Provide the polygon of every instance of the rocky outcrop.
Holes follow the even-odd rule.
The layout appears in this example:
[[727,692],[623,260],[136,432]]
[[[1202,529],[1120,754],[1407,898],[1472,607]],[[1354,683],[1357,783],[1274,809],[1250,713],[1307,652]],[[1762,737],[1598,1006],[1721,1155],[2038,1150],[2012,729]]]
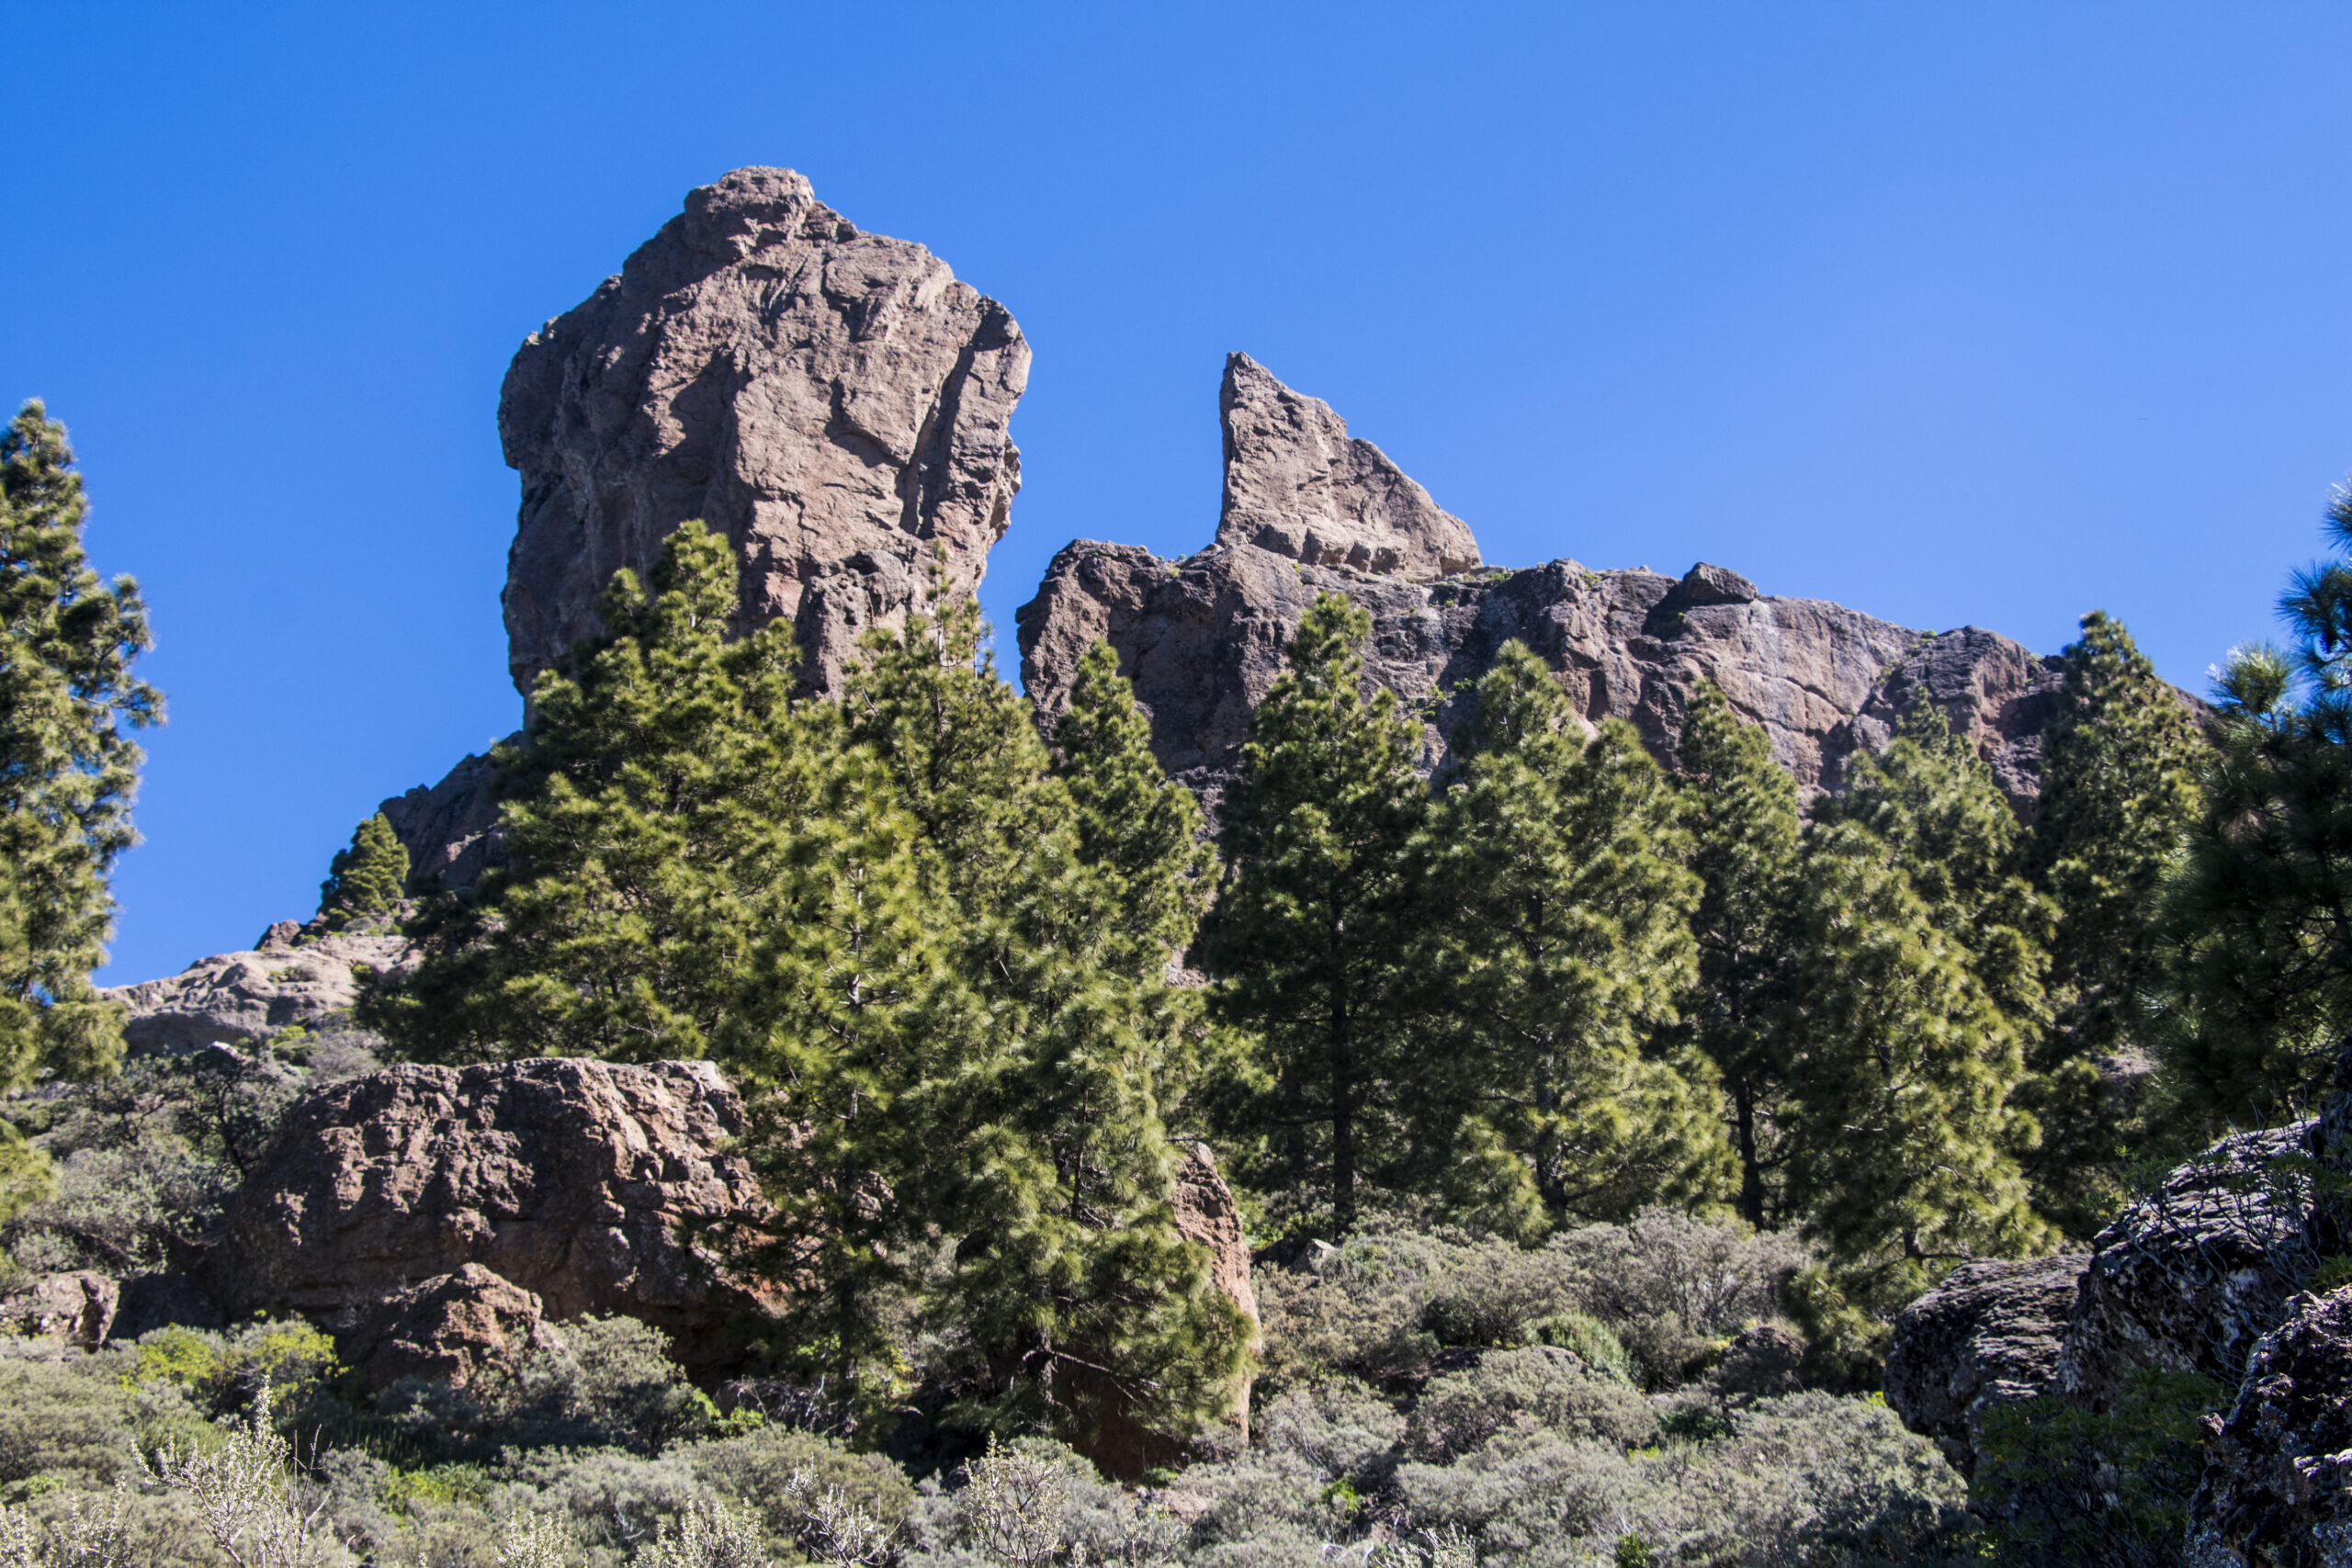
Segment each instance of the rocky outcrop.
[[688,194],[684,208],[584,302],[527,338],[506,376],[498,418],[506,461],[522,474],[523,501],[503,600],[513,676],[520,690],[596,625],[595,604],[618,569],[647,570],[677,524],[700,517],[733,543],[742,570],[741,626],[792,621],[810,689],[832,690],[861,631],[895,621],[923,594],[936,556],[953,589],[976,586],[1019,486],[1019,459],[1006,426],[1026,381],[1030,350],[1012,317],[918,244],[865,233],[817,200],[806,178],[786,169],[744,168]]
[[1466,524],[1438,507],[1426,491],[1369,442],[1350,437],[1345,423],[1325,402],[1292,391],[1245,354],[1235,353],[1227,360],[1220,398],[1225,460],[1218,544],[1246,544],[1309,564],[1428,581],[1478,567],[1478,549]]
[[1888,1403],[1912,1429],[1935,1438],[1963,1476],[1973,1467],[1976,1437],[1983,1416],[1993,1405],[2040,1395],[2055,1369],[2077,1287],[2089,1259],[2080,1254],[2033,1259],[1965,1263],[1895,1317],[1883,1386]]
[[476,1263],[397,1292],[362,1314],[353,1330],[338,1340],[338,1353],[373,1392],[408,1377],[461,1389],[491,1369],[515,1371],[528,1351],[562,1346],[562,1335],[547,1322],[540,1298]]
[[2311,1155],[2322,1123],[2308,1120],[2282,1129],[2232,1136],[2169,1173],[2163,1184],[2127,1210],[2096,1237],[2052,1380],[2056,1389],[2099,1407],[2110,1402],[2129,1374],[2143,1370],[2199,1373],[2235,1387],[2256,1343],[2281,1321],[2301,1274],[2335,1247],[2314,1229],[2321,1220],[2308,1201],[2308,1175],[2298,1168]]
[[[378,807],[410,854],[408,894],[420,899],[438,891],[471,888],[486,869],[505,863],[505,847],[500,831],[495,767],[488,755],[469,754],[435,785],[417,785],[402,795],[384,800]],[[519,743],[521,735],[508,736],[506,744]]]
[[1110,640],[1150,718],[1157,759],[1213,802],[1237,761],[1252,714],[1282,670],[1284,646],[1318,592],[1341,592],[1374,617],[1366,672],[1426,716],[1423,765],[1443,763],[1453,692],[1488,668],[1506,641],[1523,640],[1547,661],[1585,719],[1626,718],[1662,756],[1673,750],[1692,690],[1710,681],[1770,737],[1777,760],[1809,791],[1838,788],[1849,758],[1884,744],[1903,711],[1932,701],[1988,762],[2009,797],[2026,809],[2037,792],[2040,733],[2053,711],[2059,669],[2007,638],[1973,627],[1933,636],[1824,602],[1768,596],[1737,572],[1702,562],[1678,579],[1645,570],[1597,571],[1566,558],[1521,570],[1480,570],[1470,532],[1319,403],[1285,389],[1244,355],[1229,360],[1225,388],[1225,503],[1215,546],[1180,561],[1132,547],[1078,540],[1056,556],[1035,597],[1017,613],[1023,683],[1048,728],[1065,712],[1080,659],[1098,637]]
[[117,1316],[121,1292],[117,1280],[94,1271],[77,1270],[43,1277],[26,1290],[0,1298],[0,1332],[19,1336],[50,1337],[84,1349],[96,1349],[107,1340]]
[[2256,1344],[2236,1399],[2226,1416],[2208,1417],[2206,1473],[2191,1506],[2188,1561],[2199,1568],[2318,1568],[2352,1562],[2352,1287],[2321,1298],[2301,1297],[2290,1317]]
[[209,1256],[210,1292],[232,1317],[263,1309],[296,1311],[345,1332],[380,1319],[380,1304],[398,1296],[445,1316],[458,1310],[439,1279],[475,1265],[538,1299],[547,1316],[560,1321],[586,1313],[627,1314],[665,1330],[690,1372],[717,1376],[737,1359],[729,1320],[763,1310],[770,1296],[729,1274],[704,1238],[714,1226],[758,1224],[766,1208],[751,1168],[724,1147],[745,1125],[742,1104],[707,1062],[621,1066],[570,1058],[458,1068],[405,1066],[336,1083],[304,1097],[229,1207],[225,1241]]
[[1849,758],[1888,739],[1898,715],[1917,700],[1935,701],[2021,806],[2038,791],[2039,733],[2053,709],[2059,671],[2010,640],[1973,627],[1933,637],[1825,602],[1763,596],[1737,574],[1702,563],[1679,580],[1645,570],[1593,571],[1570,559],[1515,571],[1487,570],[1426,583],[1306,564],[1250,545],[1223,543],[1179,563],[1135,547],[1078,541],[1057,555],[1035,598],[1017,614],[1024,684],[1048,727],[1066,711],[1078,662],[1095,637],[1109,638],[1151,720],[1153,750],[1164,768],[1210,795],[1236,764],[1252,714],[1283,669],[1283,649],[1319,592],[1343,592],[1374,617],[1366,672],[1425,715],[1423,765],[1442,764],[1453,692],[1486,670],[1506,641],[1523,640],[1549,663],[1581,716],[1629,719],[1657,752],[1670,754],[1695,685],[1710,681],[1770,738],[1776,758],[1809,792],[1838,787]]
[[410,943],[394,932],[334,931],[315,921],[305,927],[288,921],[272,926],[254,949],[201,958],[180,974],[152,981],[100,989],[99,996],[122,1003],[127,1010],[126,1040],[130,1052],[188,1055],[216,1044],[255,1043],[290,1027],[315,1028],[347,1011],[357,1001],[363,971],[401,973],[413,963]]

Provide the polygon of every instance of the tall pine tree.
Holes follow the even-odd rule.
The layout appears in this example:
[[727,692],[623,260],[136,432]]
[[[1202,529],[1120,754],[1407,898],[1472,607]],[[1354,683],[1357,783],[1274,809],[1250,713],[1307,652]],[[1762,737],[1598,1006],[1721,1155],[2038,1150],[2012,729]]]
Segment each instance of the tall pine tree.
[[1652,1053],[1693,972],[1689,918],[1700,887],[1682,863],[1689,849],[1672,790],[1630,726],[1609,720],[1589,741],[1543,660],[1513,641],[1469,693],[1472,718],[1457,738],[1462,776],[1432,811],[1417,878],[1431,939],[1417,968],[1433,979],[1452,1095],[1464,1109],[1450,1184],[1457,1206],[1492,1226],[1532,1238],[1573,1221],[1622,1217],[1648,1202],[1713,1199],[1729,1183],[1728,1152],[1714,1121],[1713,1071],[1702,1057]]
[[321,911],[337,921],[393,911],[403,897],[410,863],[408,850],[399,840],[387,818],[379,811],[359,824],[347,849],[337,852],[331,863],[329,875],[322,886]]
[[2040,950],[2016,922],[2038,918],[2033,896],[2007,870],[2015,823],[1981,762],[1951,736],[1940,715],[1924,703],[1906,715],[1888,750],[1859,765],[1848,796],[1826,804],[1804,848],[1794,927],[1799,966],[1782,1045],[1797,1107],[1789,1168],[1791,1200],[1836,1260],[1902,1300],[1952,1261],[2029,1253],[2044,1246],[2049,1231],[2034,1212],[2016,1157],[2039,1141],[2034,1121],[2013,1103],[2039,999]]
[[1326,1193],[1334,1235],[1348,1234],[1358,1216],[1358,1185],[1409,1152],[1403,1118],[1417,1111],[1412,1079],[1426,1068],[1411,1049],[1398,999],[1414,925],[1404,907],[1406,849],[1425,807],[1426,791],[1412,764],[1417,735],[1385,689],[1366,697],[1361,649],[1371,628],[1369,615],[1327,592],[1310,607],[1286,649],[1286,668],[1257,711],[1237,779],[1222,805],[1226,882],[1201,936],[1216,1012],[1259,1042],[1253,1078],[1236,1102],[1236,1129],[1264,1140],[1283,1178]]
[[1741,723],[1718,688],[1702,683],[1691,696],[1678,752],[1677,766],[1701,894],[1690,924],[1698,955],[1696,979],[1685,1006],[1687,1035],[1722,1074],[1726,1098],[1728,1132],[1740,1168],[1737,1205],[1744,1220],[1758,1228],[1779,1228],[1788,1221],[1783,1169],[1787,1160],[1787,1073],[1775,1019],[1787,1003],[1792,974],[1789,919],[1794,898],[1802,828],[1795,781],[1773,761],[1769,739],[1760,727]]
[[1079,854],[1105,878],[1127,962],[1153,968],[1189,945],[1216,878],[1215,849],[1204,839],[1202,813],[1191,791],[1165,776],[1149,747],[1149,724],[1117,667],[1117,656],[1107,641],[1098,638],[1084,656],[1072,686],[1069,709],[1056,728],[1057,768],[1075,807]]
[[2048,980],[2052,1022],[2028,1063],[2034,1076],[2028,1102],[2042,1125],[2042,1143],[2025,1161],[2043,1211],[2078,1238],[2096,1233],[2122,1197],[2122,1170],[2136,1142],[2140,1110],[2126,1095],[2146,1064],[2151,1001],[2165,973],[2159,909],[2163,882],[2177,864],[2199,805],[2198,773],[2207,750],[2184,701],[2156,672],[2120,624],[2096,611],[2081,620],[2082,637],[2065,650],[2065,682],[2057,714],[2044,733],[2041,795],[2027,852],[2034,881],[2059,918]]
[[32,400],[0,434],[0,1087],[24,1084],[42,1071],[79,1077],[109,1070],[121,1051],[120,1009],[96,999],[87,976],[103,960],[114,908],[107,880],[116,857],[136,840],[128,817],[142,754],[130,733],[162,719],[161,698],[130,672],[134,659],[151,645],[144,607],[129,577],[103,584],[85,564],[82,536],[87,503],[63,429]]

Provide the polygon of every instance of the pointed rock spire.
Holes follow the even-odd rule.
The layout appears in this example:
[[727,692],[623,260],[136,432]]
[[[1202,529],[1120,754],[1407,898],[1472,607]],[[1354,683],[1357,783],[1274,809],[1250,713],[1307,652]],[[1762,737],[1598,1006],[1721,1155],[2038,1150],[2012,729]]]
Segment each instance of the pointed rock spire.
[[1350,437],[1346,423],[1324,401],[1297,394],[1244,353],[1228,355],[1221,393],[1225,472],[1218,544],[1249,544],[1311,564],[1429,581],[1477,568],[1481,561],[1476,543],[1465,523],[1437,506],[1427,491],[1370,442]]

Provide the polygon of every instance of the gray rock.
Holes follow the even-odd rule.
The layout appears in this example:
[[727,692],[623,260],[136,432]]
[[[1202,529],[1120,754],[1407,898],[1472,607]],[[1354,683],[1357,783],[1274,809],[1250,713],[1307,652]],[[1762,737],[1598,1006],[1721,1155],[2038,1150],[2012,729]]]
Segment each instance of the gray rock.
[[507,373],[498,416],[506,461],[522,473],[523,500],[503,600],[513,675],[520,691],[596,625],[595,604],[618,569],[645,572],[677,524],[700,517],[732,542],[743,570],[741,628],[791,620],[809,689],[831,692],[864,629],[895,622],[925,593],[935,554],[952,589],[975,587],[1019,485],[1019,460],[1006,425],[1026,382],[1030,348],[1007,310],[955,278],[945,264],[917,244],[865,233],[816,200],[805,177],[786,169],[744,168],[688,194],[684,208],[583,303],[526,339]]
[[99,990],[100,997],[120,1002],[127,1009],[126,1043],[131,1054],[188,1055],[220,1044],[251,1045],[291,1027],[316,1028],[348,1011],[359,995],[359,965],[388,973],[402,973],[415,962],[409,942],[392,931],[329,931],[316,922],[305,927],[281,921],[269,929],[258,948],[202,958],[176,976]]
[[2226,1417],[2208,1416],[2206,1463],[2199,1488],[2192,1502],[2188,1561],[2199,1568],[2318,1568],[2352,1562],[2352,1287],[2321,1297],[2299,1297],[2290,1318],[2261,1339],[2253,1351],[2245,1378]]
[[2324,1125],[2315,1120],[2228,1138],[2169,1173],[2162,1186],[2134,1203],[2098,1235],[2069,1321],[2052,1386],[2099,1408],[2110,1404],[2128,1374],[2144,1369],[2197,1373],[2235,1387],[2256,1343],[2284,1319],[2304,1272],[2338,1247],[2313,1229],[2320,1217],[2309,1203],[2306,1161]]
[[1895,1317],[1883,1385],[1887,1402],[1913,1430],[1935,1438],[1963,1476],[1971,1472],[1982,1416],[1992,1405],[2041,1395],[2053,1375],[2087,1258],[2080,1254],[2032,1259],[1965,1263]]
[[1835,788],[1854,752],[1885,742],[1901,710],[1924,698],[1943,705],[2022,811],[2038,791],[2039,732],[2051,715],[2058,669],[2006,638],[1969,627],[1936,637],[1822,601],[1742,595],[1744,579],[1703,565],[1680,581],[1644,570],[1595,571],[1569,559],[1521,570],[1487,570],[1425,583],[1310,565],[1246,544],[1221,543],[1180,563],[1136,547],[1078,540],[1056,556],[1035,598],[1017,613],[1023,683],[1048,728],[1066,711],[1079,660],[1096,637],[1109,638],[1151,720],[1153,750],[1162,766],[1214,800],[1235,765],[1253,712],[1283,669],[1283,649],[1318,592],[1341,592],[1374,616],[1366,673],[1427,716],[1421,762],[1432,770],[1444,762],[1453,692],[1488,669],[1505,641],[1521,639],[1545,660],[1585,719],[1628,718],[1660,756],[1671,756],[1694,687],[1709,680],[1770,738],[1775,757],[1808,793]]
[[114,1279],[87,1269],[45,1276],[25,1290],[0,1299],[0,1330],[22,1336],[50,1337],[84,1349],[96,1349],[107,1341],[118,1314],[121,1289]]
[[546,1315],[560,1320],[589,1313],[629,1314],[667,1332],[688,1371],[714,1376],[741,1356],[727,1329],[732,1315],[761,1311],[769,1298],[728,1274],[697,1230],[731,1222],[755,1225],[769,1210],[749,1165],[724,1146],[745,1127],[742,1104],[708,1062],[624,1066],[573,1059],[537,1059],[506,1066],[393,1067],[313,1090],[294,1106],[270,1149],[247,1175],[227,1213],[224,1241],[208,1256],[208,1286],[232,1318],[263,1309],[299,1312],[342,1332],[381,1320],[384,1302],[441,1288],[431,1282],[474,1264],[537,1298]]
[[1244,353],[1228,355],[1220,398],[1225,457],[1223,500],[1217,542],[1249,545],[1305,562],[1425,581],[1471,570],[1480,564],[1476,544],[1465,524],[1439,508],[1425,491],[1369,442],[1350,437],[1346,424],[1326,403],[1291,390]]
[[[498,828],[499,804],[495,790],[495,770],[489,756],[469,754],[435,785],[417,785],[402,795],[384,800],[379,807],[412,858],[407,887],[411,897],[423,897],[438,891],[471,888],[488,868],[506,863],[505,846]],[[507,738],[510,745],[520,741],[520,734]]]

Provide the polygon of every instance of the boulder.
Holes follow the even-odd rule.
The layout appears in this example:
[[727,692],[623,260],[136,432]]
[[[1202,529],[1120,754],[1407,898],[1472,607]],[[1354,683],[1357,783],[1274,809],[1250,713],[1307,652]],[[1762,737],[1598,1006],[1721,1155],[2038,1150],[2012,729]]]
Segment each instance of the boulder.
[[2311,1119],[2274,1130],[2233,1135],[2173,1170],[2160,1186],[2130,1207],[2098,1235],[2068,1322],[2052,1386],[2099,1408],[2110,1403],[2130,1372],[2144,1369],[2198,1373],[2236,1387],[2256,1345],[2284,1319],[2304,1271],[2343,1247],[2313,1228],[2323,1221],[2307,1200],[2308,1177],[2300,1168],[2312,1154],[2323,1124]]
[[2201,1568],[2312,1568],[2352,1562],[2352,1286],[2321,1297],[2300,1297],[2288,1319],[2256,1343],[2236,1398],[2226,1416],[2208,1416],[2206,1469],[2191,1506],[2188,1561]]
[[470,1263],[392,1293],[366,1313],[338,1344],[339,1352],[372,1392],[408,1377],[460,1389],[493,1367],[513,1372],[529,1350],[561,1347],[561,1335],[546,1321],[541,1299],[476,1263]]
[[114,1280],[94,1271],[77,1270],[45,1276],[25,1290],[0,1299],[0,1331],[24,1336],[51,1337],[84,1349],[96,1349],[107,1341],[117,1315],[121,1289]]
[[131,1276],[122,1282],[119,1307],[108,1336],[113,1340],[131,1340],[162,1327],[181,1326],[217,1330],[226,1327],[226,1318],[198,1279],[184,1271],[167,1268]]
[[1245,544],[1303,562],[1428,581],[1474,569],[1480,563],[1477,546],[1466,524],[1438,507],[1427,492],[1371,443],[1350,436],[1345,423],[1322,400],[1296,394],[1243,353],[1228,355],[1220,397],[1225,457],[1222,511],[1216,536],[1220,544]]
[[922,246],[865,232],[817,200],[807,179],[785,168],[742,168],[688,194],[684,209],[585,301],[527,338],[507,371],[498,414],[505,458],[522,476],[522,503],[503,599],[511,672],[519,691],[597,626],[595,605],[617,570],[647,570],[678,524],[699,517],[732,543],[741,568],[741,630],[783,619],[793,624],[809,690],[832,692],[862,631],[898,621],[924,596],[935,562],[953,591],[976,587],[1019,485],[1019,457],[1006,427],[1027,378],[1030,347],[1005,308],[975,291]]
[[1963,1476],[1973,1471],[1978,1426],[1987,1407],[2040,1395],[2054,1373],[2065,1329],[2088,1258],[2079,1254],[2033,1259],[1981,1261],[1962,1265],[1894,1318],[1883,1389],[1888,1403],[1913,1430],[1935,1438]]
[[1225,502],[1215,545],[1179,561],[1133,547],[1076,540],[1055,557],[1035,598],[1017,614],[1023,684],[1048,729],[1065,713],[1080,660],[1095,638],[1109,639],[1149,717],[1156,758],[1214,806],[1235,765],[1253,712],[1283,669],[1283,648],[1319,592],[1343,592],[1374,618],[1366,676],[1426,715],[1421,765],[1443,765],[1454,693],[1487,669],[1505,642],[1521,639],[1545,660],[1583,719],[1627,718],[1661,758],[1671,757],[1692,691],[1710,681],[1771,739],[1775,757],[1809,794],[1838,788],[1849,758],[1885,744],[1903,711],[1933,701],[1985,761],[2022,814],[2037,795],[2040,736],[2054,711],[2060,667],[1995,634],[1970,627],[1935,637],[1824,602],[1768,596],[1736,571],[1702,562],[1679,580],[1643,569],[1601,572],[1567,558],[1524,570],[1483,570],[1470,532],[1317,401],[1285,389],[1246,355],[1233,355],[1225,376]]
[[415,962],[409,942],[393,931],[332,931],[317,920],[305,927],[285,920],[269,927],[255,948],[201,958],[176,976],[100,989],[99,996],[124,1004],[129,1051],[186,1055],[217,1045],[250,1045],[292,1027],[316,1028],[348,1011],[358,998],[361,969],[402,973]]
[[560,1321],[587,1313],[628,1314],[666,1331],[690,1373],[716,1378],[739,1359],[729,1322],[771,1304],[773,1293],[728,1273],[707,1237],[713,1227],[757,1224],[767,1210],[751,1168],[726,1146],[745,1127],[743,1106],[710,1064],[699,1062],[623,1066],[571,1058],[458,1068],[404,1065],[316,1089],[295,1105],[272,1146],[245,1179],[227,1211],[224,1242],[209,1255],[210,1293],[232,1317],[265,1309],[299,1312],[342,1332],[379,1317],[383,1302],[403,1296],[427,1312],[456,1312],[442,1279],[475,1265],[537,1298],[545,1315]]

